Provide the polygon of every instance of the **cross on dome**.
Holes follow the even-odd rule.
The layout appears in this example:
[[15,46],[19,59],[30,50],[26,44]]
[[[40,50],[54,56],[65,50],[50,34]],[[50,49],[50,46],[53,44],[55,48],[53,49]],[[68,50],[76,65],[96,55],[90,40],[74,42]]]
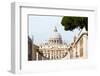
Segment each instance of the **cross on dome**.
[[55,25],[54,30],[54,32],[57,32],[57,27]]

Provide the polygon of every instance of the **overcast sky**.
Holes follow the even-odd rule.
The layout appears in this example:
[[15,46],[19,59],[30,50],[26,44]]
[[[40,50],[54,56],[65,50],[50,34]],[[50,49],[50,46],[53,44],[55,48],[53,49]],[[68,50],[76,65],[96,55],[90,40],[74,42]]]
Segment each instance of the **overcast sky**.
[[65,31],[62,25],[61,24],[62,17],[60,16],[38,16],[33,15],[29,16],[29,35],[31,39],[33,35],[34,39],[35,44],[36,43],[39,43],[46,42],[50,36],[53,31],[54,27],[56,26],[58,31],[61,35],[63,40],[67,42],[65,43],[69,43],[72,42],[74,34],[78,33],[79,31],[76,29],[74,32],[74,33],[71,31]]

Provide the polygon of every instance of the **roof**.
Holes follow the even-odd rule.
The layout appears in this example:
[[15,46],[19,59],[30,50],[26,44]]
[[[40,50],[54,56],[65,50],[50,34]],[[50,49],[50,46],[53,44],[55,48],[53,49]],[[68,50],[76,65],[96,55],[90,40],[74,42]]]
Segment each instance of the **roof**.
[[79,33],[77,38],[74,43],[76,44],[80,39],[83,35],[88,35],[88,33],[85,28],[85,26]]

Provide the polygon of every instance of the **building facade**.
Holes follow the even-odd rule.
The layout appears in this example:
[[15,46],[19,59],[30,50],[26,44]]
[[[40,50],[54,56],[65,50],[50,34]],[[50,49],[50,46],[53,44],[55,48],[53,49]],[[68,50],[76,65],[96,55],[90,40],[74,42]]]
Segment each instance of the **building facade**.
[[69,45],[67,45],[67,43],[63,41],[61,34],[59,33],[56,27],[53,29],[53,31],[51,35],[46,43],[42,43],[38,45],[36,45],[32,43],[32,60],[49,60],[64,59],[75,59],[79,58],[77,59],[83,58],[81,59],[87,58],[87,46],[88,34],[86,30],[85,29],[85,28],[82,29],[80,33],[79,33],[77,37],[75,35],[74,38],[73,42]]
[[42,52],[45,58],[51,60],[61,59],[65,57],[65,55],[68,59],[70,56],[68,55],[70,55],[68,50],[68,46],[67,43],[62,40],[62,37],[59,32],[58,32],[56,27],[55,27],[50,37],[49,38],[47,43],[40,44],[39,47],[39,51]]
[[32,60],[32,40],[28,35],[28,59],[29,61]]
[[87,54],[88,48],[87,50],[88,46],[87,48],[88,44],[87,46],[88,38],[88,33],[85,28],[83,28],[80,33],[79,33],[77,37],[75,35],[74,40],[70,47],[70,53],[71,51],[70,55],[71,53],[71,58],[77,58],[80,59],[78,58],[83,59],[87,58]]

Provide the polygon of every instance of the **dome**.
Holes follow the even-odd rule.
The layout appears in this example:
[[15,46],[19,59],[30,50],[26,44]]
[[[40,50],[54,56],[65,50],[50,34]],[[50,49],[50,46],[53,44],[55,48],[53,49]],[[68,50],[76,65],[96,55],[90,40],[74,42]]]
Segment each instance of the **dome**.
[[49,38],[49,43],[62,43],[62,38],[59,32],[58,32],[56,27],[55,27],[50,37]]
[[61,35],[57,32],[54,32],[50,37],[49,39],[61,39]]

